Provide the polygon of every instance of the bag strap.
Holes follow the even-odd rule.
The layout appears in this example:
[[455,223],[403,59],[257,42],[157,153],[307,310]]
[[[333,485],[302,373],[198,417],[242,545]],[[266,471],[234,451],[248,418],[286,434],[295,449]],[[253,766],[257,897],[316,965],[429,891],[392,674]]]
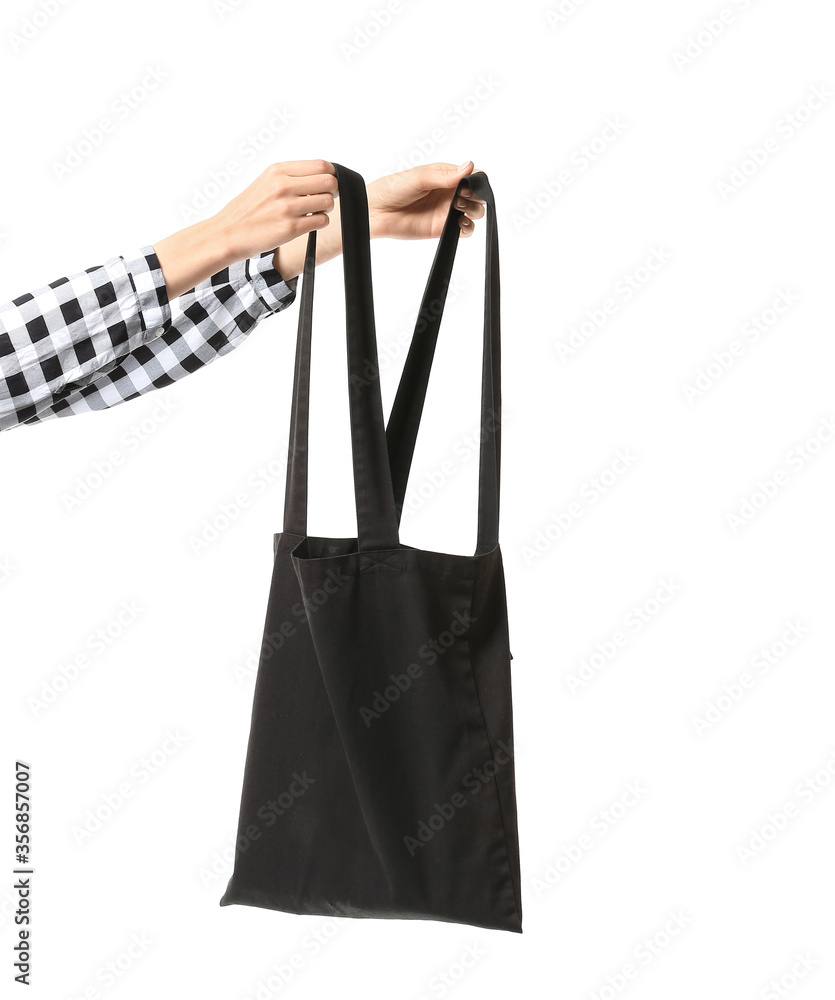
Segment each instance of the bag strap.
[[501,367],[500,348],[500,283],[498,238],[494,196],[487,175],[481,170],[461,179],[454,193],[424,293],[413,337],[390,414],[386,432],[398,523],[401,519],[407,485],[437,341],[459,239],[458,219],[464,213],[453,206],[463,186],[469,186],[475,196],[484,200],[488,209],[486,221],[486,254],[480,443],[477,555],[492,550],[498,542],[500,483]]
[[[492,550],[498,542],[500,466],[500,315],[498,237],[493,193],[486,175],[480,171],[462,179],[453,195],[422,300],[416,326],[386,429],[383,424],[371,281],[367,197],[361,176],[334,162],[339,186],[343,239],[352,438],[359,549],[399,547],[398,528],[459,236],[458,220],[463,213],[453,205],[464,184],[488,204],[486,254],[484,332],[483,347],[477,555]],[[309,390],[316,231],[310,231],[304,267],[295,365],[286,489],[284,531],[304,536],[307,532]]]
[[[400,546],[386,441],[380,385],[372,285],[368,204],[365,182],[359,173],[334,162],[339,191],[343,256],[351,432],[359,550],[395,548]],[[309,393],[316,231],[310,231],[304,269],[295,366],[285,509],[285,531],[306,535],[308,474]]]

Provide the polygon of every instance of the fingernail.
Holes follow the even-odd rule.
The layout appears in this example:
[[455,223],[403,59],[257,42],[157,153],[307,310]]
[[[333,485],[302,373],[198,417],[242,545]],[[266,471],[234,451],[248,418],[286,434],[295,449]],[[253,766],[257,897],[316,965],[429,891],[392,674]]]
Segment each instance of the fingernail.
[[461,172],[466,168],[468,167],[471,161],[467,160],[458,167],[456,172]]

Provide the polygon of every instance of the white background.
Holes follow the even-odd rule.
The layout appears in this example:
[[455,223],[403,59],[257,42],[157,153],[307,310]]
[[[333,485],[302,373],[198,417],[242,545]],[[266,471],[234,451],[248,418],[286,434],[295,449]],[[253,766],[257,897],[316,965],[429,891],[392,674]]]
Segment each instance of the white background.
[[[34,996],[265,998],[276,996],[503,997],[522,991],[541,998],[830,997],[835,989],[833,635],[833,401],[832,245],[835,89],[831,6],[822,1],[520,3],[498,8],[435,0],[400,3],[381,30],[380,4],[243,1],[219,12],[209,0],[133,3],[69,0],[21,47],[12,38],[40,8],[30,1],[3,6],[1,262],[4,298],[153,242],[218,209],[273,161],[324,156],[373,179],[412,162],[472,160],[488,173],[497,198],[502,268],[504,422],[501,537],[509,594],[525,932],[521,935],[425,921],[339,921],[217,904],[228,879],[252,697],[252,660],[261,638],[275,531],[280,530],[297,306],[266,320],[229,356],[175,385],[110,409],[2,434],[2,698],[0,935],[2,991],[13,996],[11,897],[13,761],[29,760],[34,777]],[[466,554],[474,550],[476,465],[463,442],[477,429],[484,235],[461,241],[412,480],[426,498],[402,525],[407,543]],[[352,532],[341,263],[320,266],[315,321],[311,534]],[[384,404],[390,406],[435,242],[372,244]],[[53,167],[152,66],[165,79],[62,181]],[[130,600],[143,611],[44,712],[29,703]],[[125,780],[134,795],[79,846],[72,831]],[[252,502],[199,554],[190,544],[241,490]],[[125,461],[71,512],[64,500],[116,448]],[[169,730],[186,738],[147,781],[137,777],[136,762],[162,747]],[[243,169],[195,214],[183,213],[232,157]],[[126,952],[135,934],[151,943],[107,986],[101,970]],[[608,118],[624,127],[590,162],[580,150],[603,134]],[[558,349],[609,298],[616,308],[575,335],[573,352]],[[240,145],[263,128],[268,142],[248,160]],[[589,679],[573,690],[569,681],[601,646]],[[455,471],[439,488],[429,478],[449,458]],[[792,303],[781,315],[767,310],[781,293]],[[619,449],[635,457],[626,471],[613,463]],[[791,622],[803,638],[780,645]],[[663,580],[676,596],[655,604]],[[654,251],[664,266],[640,270]],[[701,369],[704,392],[688,399]]]

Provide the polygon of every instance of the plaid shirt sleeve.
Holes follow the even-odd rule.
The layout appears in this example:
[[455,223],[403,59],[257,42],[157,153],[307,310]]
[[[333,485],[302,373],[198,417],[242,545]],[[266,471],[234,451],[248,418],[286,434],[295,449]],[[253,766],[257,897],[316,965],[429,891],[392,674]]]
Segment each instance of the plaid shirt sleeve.
[[286,308],[295,300],[297,277],[285,282],[273,265],[273,250],[233,263],[170,302],[160,264],[152,245],[130,255],[109,258],[105,263],[59,279],[0,305],[0,430],[112,406],[171,383],[199,369],[240,344],[263,317]]

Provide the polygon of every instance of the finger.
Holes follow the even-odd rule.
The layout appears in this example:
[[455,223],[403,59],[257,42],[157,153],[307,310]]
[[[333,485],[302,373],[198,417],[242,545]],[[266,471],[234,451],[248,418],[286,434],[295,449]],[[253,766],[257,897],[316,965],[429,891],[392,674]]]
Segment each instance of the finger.
[[327,173],[320,173],[301,177],[290,177],[283,186],[291,195],[301,196],[328,193],[335,197],[338,193],[338,183],[335,176]]
[[293,210],[296,215],[303,216],[311,213],[320,212],[331,212],[335,206],[335,198],[329,193],[317,193],[300,197],[293,201]]
[[413,186],[417,190],[428,192],[437,189],[452,188],[456,187],[462,177],[456,165],[442,162],[418,165],[402,172]]
[[335,168],[332,162],[322,159],[310,159],[306,160],[300,160],[284,161],[275,165],[281,168],[283,172],[289,176],[296,176],[300,177],[326,173],[335,175]]
[[473,194],[471,188],[465,187],[458,192],[458,196],[466,199],[476,201],[482,204],[486,204],[485,200],[477,197]]
[[485,212],[484,202],[477,201],[472,199],[464,199],[460,198],[455,200],[455,207],[460,210],[465,212],[470,218],[480,218],[484,216]]
[[472,234],[474,230],[474,222],[465,216],[459,219],[460,236],[468,236]]

